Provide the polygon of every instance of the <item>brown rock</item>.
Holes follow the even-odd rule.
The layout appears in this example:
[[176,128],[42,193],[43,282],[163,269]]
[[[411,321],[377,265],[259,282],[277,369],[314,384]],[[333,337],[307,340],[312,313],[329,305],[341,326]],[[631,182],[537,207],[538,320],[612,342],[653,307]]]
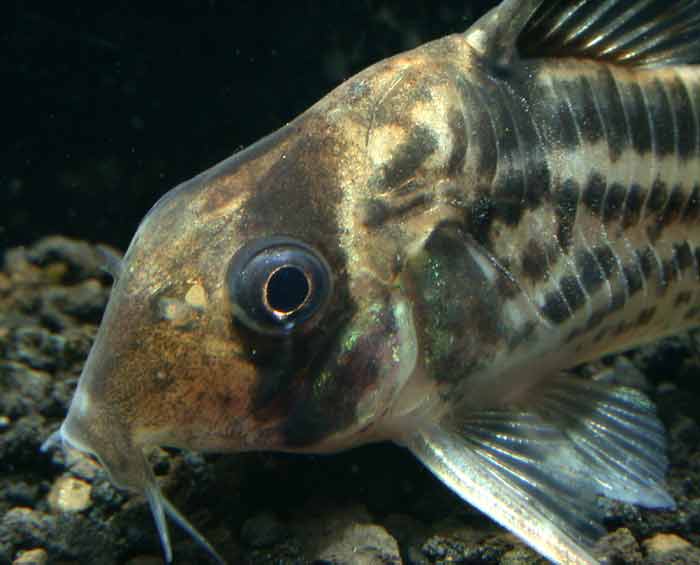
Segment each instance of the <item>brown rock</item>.
[[339,532],[333,541],[323,549],[317,557],[317,560],[338,565],[402,565],[402,561],[396,540],[382,526],[371,524],[352,524]]
[[674,534],[658,534],[653,537],[643,542],[644,549],[650,554],[655,553],[667,553],[681,549],[685,550],[689,547],[692,547],[690,543],[682,538]]
[[644,561],[645,565],[696,565],[700,564],[700,550],[684,539],[674,534],[658,534],[643,542],[643,547],[647,555]]

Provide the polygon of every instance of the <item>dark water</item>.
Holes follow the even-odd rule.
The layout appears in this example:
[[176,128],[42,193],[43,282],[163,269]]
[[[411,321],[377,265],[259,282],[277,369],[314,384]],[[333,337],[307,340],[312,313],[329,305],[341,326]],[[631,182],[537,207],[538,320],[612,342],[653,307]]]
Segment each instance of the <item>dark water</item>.
[[57,233],[126,246],[139,220],[160,194],[287,122],[340,82],[375,61],[436,37],[465,29],[472,19],[496,2],[455,0],[419,1],[396,0],[261,2],[195,0],[179,2],[84,2],[58,3],[16,2],[2,34],[2,94],[4,122],[0,161],[0,248],[32,242],[42,235]]

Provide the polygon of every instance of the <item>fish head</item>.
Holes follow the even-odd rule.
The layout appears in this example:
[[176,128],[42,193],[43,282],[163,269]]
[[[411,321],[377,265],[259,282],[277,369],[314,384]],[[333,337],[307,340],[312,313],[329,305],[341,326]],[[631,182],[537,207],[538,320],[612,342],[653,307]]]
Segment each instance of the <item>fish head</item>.
[[144,447],[159,445],[214,451],[276,450],[321,452],[336,450],[377,438],[377,424],[415,367],[416,343],[410,308],[396,281],[376,268],[379,255],[358,227],[357,195],[368,182],[365,152],[366,127],[341,110],[315,107],[282,129],[166,194],[144,218],[125,255],[104,316],[60,435],[68,444],[97,456],[118,485],[140,491],[150,475],[143,458]]
[[[423,370],[414,315],[415,287],[403,273],[414,241],[420,248],[432,225],[413,211],[434,205],[423,190],[449,170],[438,155],[441,139],[425,129],[431,117],[430,89],[415,89],[432,55],[412,52],[383,61],[349,80],[286,126],[165,194],[142,221],[122,261],[109,261],[116,278],[106,310],[59,436],[64,443],[98,458],[116,485],[147,496],[167,558],[171,557],[165,514],[174,519],[216,558],[216,552],[161,493],[144,453],[153,445],[222,452],[261,450],[323,453],[386,439],[402,442],[406,420],[432,411],[424,407],[439,396]],[[414,111],[419,121],[405,119]],[[439,56],[449,56],[448,50],[438,49]],[[444,90],[442,79],[433,85]]]

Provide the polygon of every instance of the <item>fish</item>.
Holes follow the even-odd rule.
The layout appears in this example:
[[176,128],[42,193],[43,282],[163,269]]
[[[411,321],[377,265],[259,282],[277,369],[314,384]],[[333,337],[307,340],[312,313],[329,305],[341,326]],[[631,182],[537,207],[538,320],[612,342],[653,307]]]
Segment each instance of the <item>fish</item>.
[[584,379],[573,370],[581,364],[699,325],[700,319],[700,8],[698,0],[504,0],[467,29],[378,62],[348,80],[282,128],[166,193],[143,218],[124,257],[105,261],[115,278],[108,305],[65,419],[53,440],[98,458],[115,485],[146,497],[168,562],[173,561],[166,516],[185,529],[217,562],[224,559],[163,495],[143,452],[153,446],[222,452],[268,451],[330,453],[367,443],[389,441],[408,449],[445,485],[554,563],[594,565],[603,559],[596,544],[603,533],[598,498],[602,496],[653,509],[673,509],[675,504],[664,483],[668,465],[664,428],[650,399],[639,390],[617,384],[615,369]]

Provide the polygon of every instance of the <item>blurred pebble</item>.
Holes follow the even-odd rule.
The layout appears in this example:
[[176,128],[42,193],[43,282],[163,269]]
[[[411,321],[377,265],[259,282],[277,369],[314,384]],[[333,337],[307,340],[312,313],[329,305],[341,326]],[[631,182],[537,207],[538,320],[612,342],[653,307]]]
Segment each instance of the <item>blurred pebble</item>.
[[48,553],[42,548],[31,549],[32,550],[21,551],[13,562],[13,565],[45,565],[48,561]]
[[631,531],[627,528],[619,528],[605,537],[599,542],[598,547],[601,554],[607,557],[608,560],[613,563],[628,563],[632,564],[641,563],[642,557],[639,546]]
[[8,483],[3,494],[4,499],[11,503],[14,506],[31,506],[37,499],[39,491],[39,485],[21,480],[16,482],[14,481]]
[[649,539],[644,541],[642,545],[647,555],[644,561],[645,565],[695,565],[700,564],[700,550],[682,538],[674,534],[657,534]]
[[648,554],[660,554],[667,553],[681,549],[692,547],[691,544],[682,538],[674,534],[658,534],[642,543]]
[[49,505],[54,512],[79,512],[88,508],[91,504],[91,485],[79,479],[64,475],[55,481],[48,496],[48,501]]
[[46,373],[28,368],[24,364],[8,361],[0,361],[0,384],[7,392],[0,396],[0,412],[4,413],[3,417],[8,419],[5,424],[0,423],[0,428],[9,427],[12,418],[16,419],[35,409],[46,397],[51,385],[51,379]]
[[353,524],[337,533],[333,540],[325,547],[321,551],[313,562],[330,563],[341,565],[399,565],[403,563],[400,554],[398,545],[395,539],[381,526],[372,524]]
[[2,518],[2,526],[7,534],[16,536],[17,540],[21,543],[30,543],[33,545],[39,545],[46,541],[53,524],[50,521],[45,514],[26,507],[15,507],[8,510]]
[[18,361],[35,369],[51,371],[57,367],[57,360],[63,348],[64,338],[40,327],[27,326],[15,329],[10,351],[6,354],[9,359]]
[[81,280],[91,277],[102,276],[101,266],[105,263],[100,254],[95,247],[86,242],[72,239],[61,236],[52,236],[41,239],[27,251],[27,257],[33,263],[43,267],[51,266],[52,271],[57,272],[57,267],[51,264],[62,263],[66,266],[60,273],[63,279]]
[[448,535],[436,535],[429,538],[421,547],[422,552],[430,561],[439,562],[450,562],[488,564],[498,565],[502,557],[506,549],[500,544],[479,540],[469,541]]

